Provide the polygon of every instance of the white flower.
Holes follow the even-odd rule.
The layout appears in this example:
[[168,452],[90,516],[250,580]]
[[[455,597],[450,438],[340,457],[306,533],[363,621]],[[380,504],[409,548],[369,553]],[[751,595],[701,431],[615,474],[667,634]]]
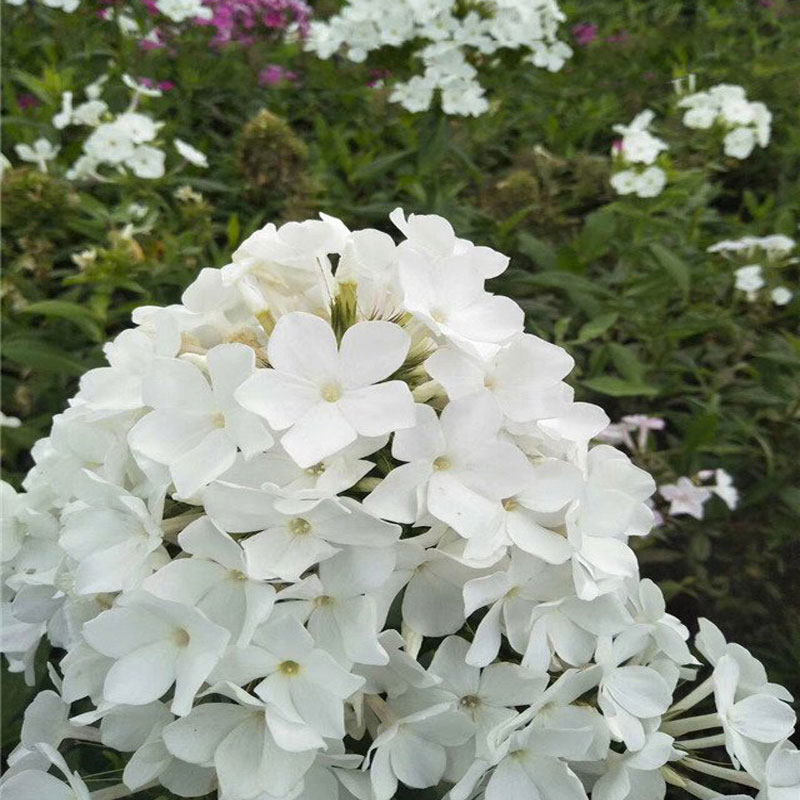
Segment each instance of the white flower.
[[613,130],[622,135],[620,152],[624,160],[628,163],[652,164],[661,152],[668,149],[668,145],[662,140],[650,133],[648,129],[655,115],[649,108],[637,115],[629,125],[614,125]]
[[754,300],[758,291],[767,284],[762,275],[762,267],[756,263],[738,268],[735,272],[735,288],[745,292],[749,301]]
[[732,656],[725,654],[718,660],[714,672],[714,694],[716,706],[725,739],[725,746],[734,765],[738,767],[739,763],[751,774],[760,777],[764,770],[765,755],[759,747],[760,744],[776,744],[791,734],[797,717],[788,705],[775,697],[767,694],[750,694],[739,700],[735,700],[740,671],[738,663]]
[[[5,799],[92,800],[53,748],[65,739],[92,741],[124,754],[123,783],[93,794],[121,797],[140,790],[241,800],[385,800],[428,788],[457,800],[587,800],[656,800],[689,769],[762,787],[763,800],[787,800],[797,781],[787,737],[792,727],[791,697],[749,652],[702,619],[695,647],[716,670],[689,689],[699,665],[687,647],[688,629],[666,612],[662,592],[639,574],[631,537],[647,535],[653,523],[653,478],[613,446],[590,444],[610,423],[601,408],[574,401],[565,379],[573,361],[562,349],[522,332],[522,310],[485,292],[484,282],[509,266],[503,254],[459,238],[446,219],[397,211],[390,216],[405,238],[400,244],[378,231],[351,231],[335,217],[265,227],[247,240],[223,269],[203,269],[176,305],[135,309],[133,325],[104,348],[109,365],[87,372],[74,399],[30,453],[34,463],[19,493],[4,483],[0,650],[33,687],[42,636],[60,655],[48,672],[57,692],[45,691],[29,706],[0,791]],[[489,55],[502,43],[537,40],[541,17],[529,4],[510,0],[493,16],[452,16],[450,0],[401,5],[365,5],[360,35],[341,38],[365,54],[422,26],[435,44],[424,55],[439,84],[475,77],[461,47]],[[704,470],[661,489],[673,512],[697,514],[713,493],[734,508],[738,493],[724,470]],[[768,263],[788,257],[793,241],[775,236],[719,243],[715,250]],[[639,454],[663,421],[638,414],[622,417],[616,437]],[[749,775],[692,757],[693,751],[723,745]],[[154,135],[158,124],[127,118],[126,141]],[[716,690],[717,713],[681,716]],[[116,211],[128,220],[122,237],[136,233],[127,200]],[[714,793],[686,776],[684,785],[703,797]],[[687,740],[684,735],[722,726],[722,732]],[[377,8],[393,22],[389,27],[373,25]],[[453,315],[445,324],[431,313],[443,306]],[[55,763],[69,783],[46,773]],[[727,88],[710,97],[737,100]]]
[[435,688],[407,692],[386,704],[386,719],[381,724],[369,752],[371,785],[375,800],[389,800],[395,796],[399,781],[413,788],[424,788],[436,785],[444,774],[447,763],[447,748],[461,745],[469,739],[473,731],[473,722],[453,708],[452,696]]
[[22,424],[21,420],[17,417],[11,416],[6,415],[4,412],[0,411],[0,427],[19,428]]
[[119,125],[115,122],[101,124],[84,142],[84,151],[86,155],[97,163],[105,162],[112,164],[119,164],[133,156],[135,147],[129,131],[125,126]]
[[230,636],[226,630],[208,621],[204,615],[190,606],[161,599],[140,590],[123,596],[116,606],[86,623],[83,630],[87,642],[100,653],[115,660],[104,681],[103,696],[110,703],[142,705],[158,700],[175,684],[171,710],[181,716],[189,713],[195,696],[216,663],[222,656]]
[[324,500],[298,513],[282,511],[278,509],[280,494],[221,483],[209,485],[204,494],[204,502],[210,517],[230,533],[257,531],[255,535],[248,537],[243,544],[249,570],[256,578],[295,581],[310,566],[334,555],[338,549],[334,544],[373,547],[388,547],[399,537],[399,528],[364,512],[358,502],[352,499]]
[[62,515],[62,530],[58,544],[79,563],[75,569],[75,590],[80,594],[94,594],[135,588],[141,580],[167,561],[168,557],[162,546],[162,530],[142,500],[85,470],[85,478],[78,490],[79,499],[68,505]]
[[196,166],[205,168],[208,167],[208,161],[206,155],[182,140],[176,138],[172,141],[176,149],[181,156],[190,163]]
[[143,588],[158,597],[197,608],[212,622],[228,630],[238,646],[248,644],[256,629],[269,615],[272,609],[276,593],[274,587],[251,575],[243,548],[232,538],[215,526],[207,516],[193,521],[179,534],[178,541],[182,549],[194,557],[175,560],[165,565],[144,581]]
[[638,175],[636,179],[636,187],[635,191],[638,196],[644,198],[649,198],[657,196],[662,192],[667,180],[665,171],[659,167],[651,166]]
[[134,173],[137,177],[149,179],[155,179],[163,177],[165,171],[164,167],[165,153],[158,148],[147,145],[140,145],[135,148],[132,154],[125,159],[124,164],[132,169]]
[[774,304],[778,306],[783,306],[788,304],[792,299],[794,295],[789,289],[783,286],[779,286],[771,290],[770,296]]
[[402,382],[388,379],[402,364],[408,352],[410,341],[408,334],[397,325],[387,322],[361,322],[346,330],[339,346],[332,328],[323,320],[309,314],[294,311],[279,320],[269,340],[268,355],[272,369],[258,370],[235,394],[243,407],[265,418],[276,431],[288,430],[281,438],[282,446],[301,467],[309,467],[349,445],[359,436],[378,436],[413,426],[413,400],[407,386]]
[[483,394],[450,402],[439,419],[429,406],[417,405],[417,426],[395,433],[392,449],[393,458],[407,463],[395,468],[365,500],[365,508],[379,516],[405,523],[424,522],[427,513],[448,524],[466,538],[488,534],[487,526],[496,518],[502,499],[521,491],[529,474],[529,466],[522,452],[512,444],[499,439],[502,417],[495,403]]
[[426,371],[443,386],[451,401],[476,393],[486,393],[493,398],[508,419],[519,422],[556,416],[559,410],[571,402],[573,392],[561,381],[572,369],[574,361],[563,349],[534,336],[523,334],[506,345],[493,357],[484,362],[473,358],[458,349],[446,347],[436,350],[425,364]]
[[531,705],[539,696],[546,685],[546,677],[513,663],[499,663],[488,666],[484,669],[469,665],[465,659],[470,646],[468,642],[458,636],[450,636],[443,640],[433,657],[429,670],[441,679],[439,688],[452,694],[454,706],[475,724],[475,752],[478,756],[485,755],[488,750],[487,738],[494,727],[515,717],[514,707]]
[[[314,640],[305,628],[293,617],[286,615],[280,619],[272,621],[258,631],[250,645],[234,654],[221,671],[229,671],[239,684],[264,677],[254,688],[254,693],[269,706],[274,706],[284,718],[292,722],[294,726],[306,728],[309,739],[344,738],[344,701],[356,692],[364,682],[364,677],[351,674],[337,663],[328,652],[316,647]],[[278,744],[289,749],[292,743],[276,735]]]
[[704,513],[703,508],[705,503],[711,496],[711,490],[705,487],[697,485],[685,476],[679,478],[676,484],[667,484],[659,487],[659,492],[664,499],[670,502],[669,513],[674,516],[683,514],[687,514],[701,520]]
[[724,149],[725,155],[736,158],[741,160],[747,158],[752,152],[756,143],[756,136],[754,130],[748,127],[738,127],[727,133],[724,139]]
[[241,407],[234,398],[235,391],[255,372],[255,352],[247,346],[235,343],[216,346],[207,353],[206,362],[210,377],[210,383],[198,367],[185,360],[162,358],[155,360],[143,386],[143,401],[154,410],[142,418],[129,433],[132,448],[153,460],[168,466],[177,491],[181,496],[188,497],[220,475],[234,463],[238,445],[247,458],[272,446],[273,438],[261,421]]
[[626,195],[634,193],[637,190],[639,174],[634,170],[629,169],[614,173],[611,177],[610,182],[613,188],[621,195]]
[[633,800],[638,797],[663,798],[666,790],[666,785],[659,768],[665,765],[671,759],[673,751],[672,746],[673,738],[659,731],[655,731],[648,736],[645,744],[640,750],[627,753],[619,757],[614,752],[609,753],[609,768],[592,787],[592,800]]
[[176,757],[191,764],[213,765],[218,777],[221,792],[231,800],[254,800],[265,795],[272,797],[294,796],[304,775],[315,760],[317,750],[325,743],[309,729],[283,717],[278,709],[268,705],[233,684],[220,684],[213,687],[214,692],[235,702],[209,702],[195,707],[189,715],[166,726],[163,736],[167,749]]
[[415,76],[406,82],[397,82],[394,86],[389,98],[393,102],[399,103],[410,112],[415,113],[427,110],[432,103],[435,85],[427,78],[420,76]]
[[793,747],[790,742],[786,741],[776,746],[769,756],[766,762],[762,791],[759,795],[760,800],[791,800],[792,795],[800,790],[800,751]]
[[160,12],[175,22],[182,22],[190,18],[210,19],[213,13],[211,9],[199,0],[157,0],[156,7]]
[[400,275],[406,308],[436,335],[475,355],[488,355],[523,330],[523,315],[520,308],[507,298],[492,295],[484,290],[484,278],[477,269],[456,255],[431,264],[419,258],[406,258],[400,262]]
[[66,778],[66,783],[47,773],[45,769],[27,769],[14,773],[1,786],[3,800],[32,800],[32,798],[40,798],[50,800],[90,800],[90,794],[86,785],[77,773],[71,771],[61,755],[49,745],[39,745],[38,749]]
[[661,716],[670,705],[671,697],[670,687],[661,675],[653,668],[635,664],[627,665],[623,663],[639,652],[643,643],[641,633],[631,630],[629,635],[621,634],[612,641],[609,637],[600,637],[595,660],[603,669],[598,698],[598,703],[613,734],[621,738],[630,750],[640,750],[646,742],[646,732],[643,721]]
[[145,85],[144,83],[138,81],[128,74],[126,73],[122,75],[122,82],[136,94],[148,97],[160,97],[164,93],[160,89]]
[[36,164],[41,172],[47,172],[47,162],[55,159],[61,148],[55,147],[46,138],[39,138],[34,142],[32,146],[27,144],[17,144],[14,149],[20,159],[24,161]]
[[61,111],[56,114],[52,119],[53,126],[59,131],[69,125],[72,119],[73,107],[72,103],[73,99],[73,93],[69,91],[62,92],[62,106]]

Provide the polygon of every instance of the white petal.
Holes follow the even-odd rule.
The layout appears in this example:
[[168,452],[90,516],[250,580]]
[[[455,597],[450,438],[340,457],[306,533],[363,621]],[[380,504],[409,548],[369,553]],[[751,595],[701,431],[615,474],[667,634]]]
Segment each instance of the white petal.
[[245,409],[267,420],[271,427],[276,430],[283,430],[291,426],[320,400],[319,384],[301,377],[271,369],[258,369],[256,373],[243,382],[234,394],[235,400]]
[[384,380],[394,373],[404,362],[411,343],[409,335],[398,324],[382,321],[367,321],[357,323],[345,332],[341,342],[339,355],[340,373],[343,386],[349,389],[368,386]]
[[307,468],[315,465],[323,459],[336,453],[357,439],[357,433],[335,403],[319,402],[308,410],[282,438],[281,443],[285,450],[300,467]]
[[363,436],[374,437],[412,427],[415,422],[415,404],[408,386],[400,381],[391,381],[386,383],[348,391],[338,404],[342,414],[356,431]]
[[277,370],[301,377],[316,384],[337,378],[339,360],[335,335],[329,324],[320,318],[304,312],[291,312],[281,317],[275,326],[268,344],[268,355],[270,364]]
[[176,648],[172,642],[158,641],[137,649],[115,662],[107,674],[104,685],[104,698],[112,703],[120,704],[141,705],[155,701],[162,697],[175,681]]

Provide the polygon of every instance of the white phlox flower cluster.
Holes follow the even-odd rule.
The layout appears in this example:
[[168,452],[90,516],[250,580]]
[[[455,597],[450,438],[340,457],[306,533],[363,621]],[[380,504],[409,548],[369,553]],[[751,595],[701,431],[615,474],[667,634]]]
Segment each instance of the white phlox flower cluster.
[[[40,0],[44,5],[50,8],[60,10],[69,13],[73,12],[80,6],[80,0]],[[23,6],[28,0],[5,0],[6,3],[16,6]]]
[[445,218],[392,213],[403,240],[376,230],[351,230],[334,217],[262,228],[244,242],[223,269],[202,269],[176,306],[135,310],[134,325],[106,346],[107,365],[84,374],[79,391],[32,453],[34,463],[20,494],[4,483],[2,647],[11,669],[33,679],[34,655],[43,636],[52,644],[51,685],[31,703],[0,792],[6,800],[91,797],[57,752],[62,741],[89,740],[125,754],[121,783],[98,790],[115,799],[158,784],[182,798],[215,794],[221,800],[389,800],[429,788],[451,800],[661,800],[668,783],[707,799],[720,778],[769,793],[785,784],[798,755],[788,742],[795,720],[787,691],[769,682],[759,661],[703,620],[696,644],[711,673],[701,678],[686,626],[668,613],[658,586],[640,576],[630,540],[651,530],[654,480],[611,445],[590,442],[609,422],[601,408],[576,401],[564,380],[574,363],[563,349],[525,332],[522,308],[484,287],[509,264],[505,255],[457,237]]
[[668,144],[648,130],[656,114],[648,109],[641,112],[627,125],[614,125],[613,130],[621,136],[612,149],[612,155],[621,168],[612,175],[610,182],[619,195],[633,194],[642,198],[650,198],[658,196],[666,185],[667,177],[665,171],[654,163],[660,154],[668,149]]
[[[84,89],[85,100],[75,106],[73,92],[67,91],[62,94],[62,108],[51,120],[55,129],[61,130],[71,126],[83,126],[93,129],[83,143],[83,153],[66,172],[66,177],[72,180],[108,180],[102,169],[109,169],[125,175],[128,170],[139,179],[156,179],[164,177],[166,154],[158,137],[164,125],[138,108],[141,97],[157,97],[162,94],[160,90],[146,86],[125,74],[122,81],[131,91],[131,99],[127,108],[119,113],[113,112],[101,95],[108,76],[102,76]],[[179,139],[174,139],[174,146],[180,156],[194,166],[207,167],[205,155]]]
[[187,20],[198,19],[209,20],[213,15],[213,9],[208,5],[204,4],[202,0],[155,0],[155,6],[158,11],[166,16],[175,22],[183,22]]
[[734,272],[734,287],[745,294],[746,300],[751,303],[757,301],[761,295],[761,290],[765,290],[773,304],[780,307],[789,304],[794,296],[794,292],[783,284],[785,270],[798,262],[798,258],[792,255],[796,247],[796,242],[792,238],[782,234],[772,234],[764,237],[746,236],[736,240],[723,240],[707,248],[707,252],[720,254],[727,259],[739,265]]
[[739,493],[734,484],[732,476],[722,468],[701,470],[692,478],[685,476],[679,477],[676,482],[659,486],[659,495],[670,504],[668,511],[670,516],[688,515],[701,520],[704,516],[704,506],[714,495],[719,498],[733,511],[738,505]]
[[559,25],[565,18],[555,0],[496,0],[466,5],[450,0],[350,0],[341,11],[326,21],[312,21],[306,47],[324,60],[341,51],[352,61],[364,62],[370,53],[384,47],[398,48],[410,42],[421,44],[415,55],[421,59],[424,69],[422,74],[394,84],[390,99],[415,113],[430,108],[436,91],[440,90],[442,108],[447,115],[478,116],[488,111],[489,104],[479,80],[476,65],[484,65],[488,57],[503,49],[525,51],[525,62],[557,72],[572,54],[571,48],[557,38]]
[[694,129],[707,130],[717,126],[724,132],[723,147],[725,155],[741,160],[747,158],[752,152],[756,145],[765,148],[770,141],[772,115],[764,103],[748,101],[744,87],[736,85],[719,84],[706,91],[697,92],[683,97],[678,102],[679,107],[685,109],[682,120],[685,126]]

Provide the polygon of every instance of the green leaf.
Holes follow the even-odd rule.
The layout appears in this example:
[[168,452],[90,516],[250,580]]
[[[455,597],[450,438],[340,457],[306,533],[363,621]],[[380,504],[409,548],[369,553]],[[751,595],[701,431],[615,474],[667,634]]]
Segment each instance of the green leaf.
[[529,257],[539,266],[547,270],[551,269],[555,266],[556,258],[556,254],[553,248],[547,243],[527,233],[521,232],[518,238],[518,247],[521,252]]
[[352,181],[359,182],[380,177],[396,164],[407,158],[411,151],[406,149],[398,152],[393,153],[369,160],[355,169],[351,176]]
[[4,342],[3,355],[9,360],[23,367],[50,373],[65,373],[69,375],[80,375],[88,369],[84,364],[67,354],[61,348],[56,348],[37,339],[27,339],[19,338]]
[[676,283],[681,290],[685,298],[689,295],[691,277],[689,265],[661,244],[655,242],[650,245],[650,250],[660,265]]
[[234,213],[230,215],[227,226],[226,231],[229,247],[234,250],[240,241],[241,227],[238,214]]
[[610,312],[596,317],[583,325],[580,329],[575,343],[582,344],[590,341],[600,336],[612,327],[617,320],[619,315],[615,312]]
[[99,342],[104,339],[104,332],[102,322],[92,310],[72,302],[61,300],[45,300],[32,303],[21,309],[21,313],[41,315],[47,317],[64,319],[74,324],[83,331],[92,339]]
[[647,366],[641,362],[632,348],[613,342],[606,345],[612,361],[617,371],[628,381],[641,384],[645,383],[645,377],[647,370]]
[[659,391],[657,387],[647,384],[630,381],[614,376],[598,376],[598,377],[587,379],[582,382],[584,386],[595,392],[615,397],[622,397],[639,396],[652,397],[656,395]]

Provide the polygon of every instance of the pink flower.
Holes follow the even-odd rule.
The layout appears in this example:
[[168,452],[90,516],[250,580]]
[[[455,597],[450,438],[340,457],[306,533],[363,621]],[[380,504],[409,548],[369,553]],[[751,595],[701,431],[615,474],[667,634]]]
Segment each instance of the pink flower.
[[30,93],[23,93],[18,96],[17,100],[20,110],[26,110],[37,107],[41,104],[38,98],[34,95]]
[[264,86],[275,86],[283,82],[294,82],[297,78],[297,74],[289,70],[285,70],[282,66],[275,64],[271,64],[260,71],[258,78],[259,85]]
[[598,26],[593,23],[578,23],[572,27],[572,33],[578,45],[582,47],[585,47],[592,43],[598,36]]
[[391,71],[386,69],[370,69],[370,79],[366,85],[370,88],[379,88],[383,86],[386,79],[388,79],[391,75]]
[[305,36],[308,32],[311,9],[303,0],[206,0],[214,15],[206,23],[217,30],[212,41],[216,46],[236,41],[241,44],[250,45],[258,39],[258,28],[264,29],[268,32],[283,31],[295,24],[301,36]]

